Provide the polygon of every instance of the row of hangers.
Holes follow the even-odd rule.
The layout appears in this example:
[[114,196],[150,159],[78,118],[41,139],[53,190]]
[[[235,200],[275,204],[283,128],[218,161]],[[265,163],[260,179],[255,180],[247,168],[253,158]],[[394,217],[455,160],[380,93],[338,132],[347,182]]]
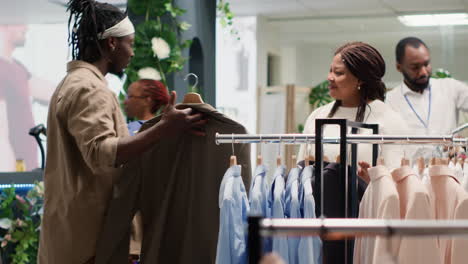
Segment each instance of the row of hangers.
[[[231,157],[230,158],[230,166],[237,165],[237,159],[234,153],[234,138],[232,144],[232,149],[233,153]],[[276,162],[277,166],[281,166],[283,164],[281,155],[280,150],[281,144],[278,144],[278,155],[276,159]],[[256,165],[258,166],[263,164],[263,158],[261,154],[257,156]],[[297,156],[292,154],[291,159],[291,163],[293,167],[297,164]],[[313,161],[315,160],[314,156],[310,155],[305,158],[305,164],[308,164],[309,161]],[[325,155],[324,160],[325,161],[329,161],[328,157],[326,156]],[[338,163],[339,161],[339,155],[336,159]]]
[[[458,159],[456,155],[464,150],[459,146],[452,146],[447,148],[446,152],[449,152],[449,156],[453,156],[453,158],[439,158],[433,157],[430,161],[430,165],[449,165],[450,160],[455,164],[459,161],[463,168],[465,163],[468,163],[468,158],[464,158]],[[233,133],[232,148],[233,154],[230,158],[230,166],[237,165],[237,160],[234,154],[234,135]],[[401,167],[406,166],[410,166],[410,160],[406,156],[406,151],[404,151],[404,154],[401,160],[400,165]],[[426,166],[424,159],[421,157],[417,159],[417,163],[420,173]],[[278,155],[276,160],[277,166],[282,166],[282,159],[280,154],[281,141],[281,137],[278,146]],[[377,165],[385,165],[385,161],[381,154],[382,148],[380,148],[380,152],[377,161]],[[309,162],[314,161],[315,157],[312,155],[306,155],[305,160],[305,164],[309,164]],[[260,153],[257,157],[257,166],[263,164],[263,159]],[[292,154],[291,158],[292,162],[291,163],[294,167],[297,163],[297,156]],[[335,163],[340,163],[340,155],[337,155],[335,159]],[[325,154],[322,160],[329,162],[330,160]],[[306,144],[306,153],[308,153],[308,144]]]
[[[233,153],[230,158],[230,166],[237,165],[237,159],[234,153],[234,146],[232,147]],[[309,155],[305,157],[305,164],[307,164],[312,161],[315,161],[315,157],[313,155]],[[256,165],[258,166],[263,164],[263,158],[261,154],[257,156]],[[297,164],[297,156],[292,154],[291,159],[291,163],[293,167]],[[282,159],[282,158],[279,154],[276,159],[276,162],[277,166],[281,166],[283,164]],[[338,155],[335,160],[336,163],[340,163],[340,155]],[[329,162],[329,158],[325,155],[324,157],[324,161]],[[234,145],[234,142],[231,144]]]
[[[454,159],[444,158],[439,158],[433,157],[430,161],[429,165],[449,165],[450,160],[455,163],[459,161],[462,165],[464,163],[468,163],[468,159],[460,159],[452,158]],[[420,173],[426,166],[424,159],[421,157],[417,159],[417,163]],[[237,159],[234,153],[234,142],[232,143],[233,149],[233,154],[230,158],[230,166],[237,165]],[[410,166],[410,161],[404,153],[404,157],[401,160],[400,165],[401,167],[406,166]],[[305,164],[315,161],[315,157],[312,155],[307,155],[304,160],[305,160]],[[263,158],[261,154],[257,156],[256,165],[263,165]],[[385,166],[385,161],[383,157],[379,156],[377,160],[377,165],[381,165]],[[291,159],[291,163],[294,167],[297,163],[297,156],[292,154]],[[276,160],[277,166],[282,166],[282,159],[280,155],[278,155]],[[335,163],[340,163],[340,155],[337,155],[335,159]],[[330,159],[325,155],[323,159],[326,162],[330,162]]]

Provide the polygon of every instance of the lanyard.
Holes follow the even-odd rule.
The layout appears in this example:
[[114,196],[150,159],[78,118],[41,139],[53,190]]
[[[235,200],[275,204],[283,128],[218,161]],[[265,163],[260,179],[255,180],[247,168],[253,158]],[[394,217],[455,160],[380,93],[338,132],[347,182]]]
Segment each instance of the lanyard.
[[428,109],[428,113],[426,122],[424,122],[420,116],[416,111],[411,103],[408,98],[407,95],[404,95],[404,97],[406,101],[415,115],[416,115],[419,120],[427,130],[429,123],[431,112],[431,92],[431,88],[430,84],[428,88],[429,90],[429,98]]

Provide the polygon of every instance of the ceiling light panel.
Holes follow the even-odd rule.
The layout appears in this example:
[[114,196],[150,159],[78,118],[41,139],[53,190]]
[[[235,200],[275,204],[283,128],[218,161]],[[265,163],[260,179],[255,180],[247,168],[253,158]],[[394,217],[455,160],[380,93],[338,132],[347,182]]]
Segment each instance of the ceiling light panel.
[[459,25],[468,25],[468,13],[453,13],[451,14],[432,14],[414,15],[410,15],[398,16],[399,21],[407,26],[412,27],[438,26]]

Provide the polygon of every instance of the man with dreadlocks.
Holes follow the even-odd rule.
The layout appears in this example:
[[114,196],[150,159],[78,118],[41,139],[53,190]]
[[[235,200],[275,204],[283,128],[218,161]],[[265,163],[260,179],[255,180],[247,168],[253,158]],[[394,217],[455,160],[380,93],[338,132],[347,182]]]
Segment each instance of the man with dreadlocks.
[[44,177],[45,185],[45,201],[38,257],[38,264],[73,264],[94,263],[96,241],[101,229],[107,205],[111,196],[113,184],[119,177],[120,171],[118,167],[165,138],[187,131],[196,135],[204,135],[201,129],[206,122],[200,114],[193,114],[191,109],[178,110],[174,108],[176,93],[172,92],[169,102],[163,111],[162,121],[145,131],[130,138],[117,98],[107,86],[104,76],[108,73],[121,75],[133,56],[134,28],[128,17],[117,8],[111,5],[90,0],[70,0],[67,7],[70,12],[69,27],[69,41],[72,47],[73,60],[67,64],[67,74],[57,87],[51,99],[48,117],[48,139],[47,159]]

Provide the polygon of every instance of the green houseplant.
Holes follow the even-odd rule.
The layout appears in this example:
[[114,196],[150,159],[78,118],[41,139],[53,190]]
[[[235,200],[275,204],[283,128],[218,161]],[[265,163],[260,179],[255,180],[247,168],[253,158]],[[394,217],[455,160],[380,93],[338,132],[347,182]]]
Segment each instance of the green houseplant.
[[44,188],[42,182],[39,182],[24,196],[17,195],[13,186],[2,190],[0,194],[0,255],[2,256],[4,263],[19,264],[32,264],[36,263],[37,253],[39,241],[39,231],[43,207]]
[[[329,82],[326,80],[311,88],[309,95],[308,94],[309,103],[313,109],[317,108],[326,104],[330,103],[333,99],[329,94],[329,90],[328,88]],[[298,128],[298,132],[302,133],[304,129],[304,125],[299,123]]]
[[328,87],[329,83],[328,81],[323,81],[311,89],[310,93],[309,94],[309,104],[314,108],[316,108],[329,103],[334,99],[329,95],[329,91]]
[[[183,51],[191,46],[192,40],[182,40],[180,33],[189,29],[191,25],[185,21],[181,21],[180,17],[187,11],[176,6],[175,0],[128,0],[128,7],[135,15],[145,18],[142,22],[136,26],[135,39],[135,55],[126,71],[127,78],[123,89],[127,91],[128,87],[131,83],[140,79],[149,79],[160,80],[167,86],[166,76],[171,73],[178,72],[182,70],[188,58],[183,56]],[[238,32],[233,26],[233,13],[231,12],[229,2],[225,0],[218,0],[217,5],[217,13],[221,26],[230,30],[230,33],[237,36]],[[124,100],[124,94],[121,94],[119,99]]]
[[451,78],[452,76],[450,72],[441,68],[438,69],[434,72],[433,73],[431,76],[433,78],[439,79],[444,78]]
[[191,40],[180,40],[180,32],[190,29],[191,25],[183,21],[179,21],[178,17],[186,12],[186,10],[176,7],[173,0],[128,0],[128,8],[135,14],[144,17],[144,21],[136,26],[135,39],[135,56],[126,70],[127,78],[125,85],[125,91],[131,83],[142,78],[160,80],[167,86],[166,75],[170,73],[182,70],[187,59],[182,54],[182,50],[187,48],[191,45]]

